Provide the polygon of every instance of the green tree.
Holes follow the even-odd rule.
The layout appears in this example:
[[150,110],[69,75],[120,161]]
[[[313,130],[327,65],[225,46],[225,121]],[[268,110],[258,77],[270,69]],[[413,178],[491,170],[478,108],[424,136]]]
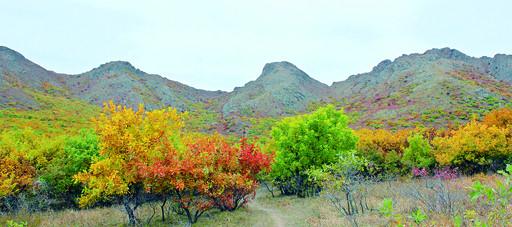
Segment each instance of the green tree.
[[322,166],[337,162],[340,155],[355,149],[358,138],[354,135],[353,130],[348,127],[349,119],[342,111],[338,111],[330,105],[319,109],[313,113],[284,119],[275,126],[272,130],[272,136],[277,150],[275,161],[272,167],[272,171],[271,175],[283,194],[290,195],[295,194],[303,198],[311,185],[307,182],[308,170],[322,168]]
[[48,186],[52,195],[58,199],[62,199],[64,203],[72,204],[82,191],[81,185],[74,181],[73,176],[78,173],[88,170],[94,158],[96,158],[99,154],[99,139],[92,129],[84,129],[76,136],[67,138],[64,143],[62,154],[58,155],[48,163],[43,172],[41,178]]
[[416,134],[409,136],[408,141],[409,146],[405,150],[402,159],[403,163],[410,168],[414,167],[423,168],[428,168],[432,166],[435,162],[434,156],[431,152],[432,149],[428,141],[420,134]]

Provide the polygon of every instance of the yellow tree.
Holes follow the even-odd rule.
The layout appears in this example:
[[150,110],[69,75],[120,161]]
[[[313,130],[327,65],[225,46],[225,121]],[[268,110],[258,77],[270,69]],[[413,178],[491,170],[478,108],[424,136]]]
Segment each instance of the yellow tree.
[[463,171],[470,172],[482,171],[494,165],[498,168],[508,159],[512,157],[512,137],[511,128],[500,128],[494,125],[490,125],[473,120],[472,121],[458,129],[451,132],[451,136],[447,137],[438,137],[433,140],[433,144],[435,148],[435,159],[442,165],[454,165],[462,168]]
[[180,130],[183,126],[182,115],[172,108],[145,112],[143,104],[139,106],[137,111],[123,106],[116,106],[112,101],[104,105],[103,113],[98,118],[94,119],[95,130],[100,138],[100,158],[91,164],[90,171],[75,175],[75,180],[84,184],[84,189],[79,201],[81,207],[89,206],[100,200],[115,198],[121,198],[131,224],[137,223],[134,212],[142,202],[140,196],[144,188],[143,180],[139,173],[138,168],[141,163],[149,165],[151,161],[163,158],[167,145],[172,144],[179,138]]

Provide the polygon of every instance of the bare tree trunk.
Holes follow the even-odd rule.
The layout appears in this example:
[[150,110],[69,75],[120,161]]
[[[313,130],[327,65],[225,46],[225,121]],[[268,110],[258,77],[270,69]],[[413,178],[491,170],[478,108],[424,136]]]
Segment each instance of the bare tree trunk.
[[163,197],[163,202],[161,206],[160,205],[162,217],[162,222],[165,222],[165,206],[167,201],[167,197],[165,194]]
[[271,194],[273,198],[274,197],[275,197],[274,193],[274,189],[272,187],[272,190],[266,181],[262,181],[262,183]]
[[123,204],[127,213],[129,220],[129,224],[131,225],[135,225],[136,223],[136,218],[134,213],[134,209],[131,208],[130,204],[130,200],[128,196],[124,196],[123,199]]

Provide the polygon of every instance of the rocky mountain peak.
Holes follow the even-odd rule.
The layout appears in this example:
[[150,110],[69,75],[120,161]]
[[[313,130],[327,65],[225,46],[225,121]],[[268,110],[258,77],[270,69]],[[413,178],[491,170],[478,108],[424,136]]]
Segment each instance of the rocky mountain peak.
[[138,71],[132,64],[126,61],[112,61],[103,64],[92,70],[109,71],[116,71],[120,70],[129,71]]
[[373,67],[372,71],[375,72],[379,72],[383,71],[386,67],[392,64],[392,61],[388,59],[381,61],[379,64],[374,67]]
[[455,49],[451,49],[451,48],[446,47],[444,48],[439,48],[441,49],[435,48],[426,51],[424,54],[424,55],[428,56],[432,56],[436,58],[445,58],[450,59],[461,60],[470,58],[470,57],[463,53]]
[[85,73],[81,74],[82,75],[87,75],[98,78],[108,75],[117,74],[121,75],[126,74],[131,74],[141,76],[145,75],[146,74],[142,71],[136,68],[130,63],[126,61],[112,61],[103,64]]
[[301,80],[308,79],[313,79],[293,64],[289,62],[285,61],[280,62],[273,62],[265,64],[261,74],[257,80],[257,81],[266,80],[275,80],[275,79],[279,80],[286,79],[282,77],[285,77],[288,79],[297,79]]

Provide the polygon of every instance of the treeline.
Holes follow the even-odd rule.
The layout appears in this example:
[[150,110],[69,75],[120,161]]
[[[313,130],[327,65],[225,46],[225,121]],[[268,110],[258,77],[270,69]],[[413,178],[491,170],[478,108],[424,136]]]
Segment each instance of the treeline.
[[15,212],[20,210],[37,211],[49,209],[80,208],[121,204],[125,209],[131,224],[139,222],[135,210],[146,202],[160,202],[161,215],[164,222],[166,215],[165,209],[172,209],[177,214],[186,216],[190,223],[194,223],[207,210],[233,211],[253,199],[259,183],[263,183],[272,193],[274,187],[283,195],[296,195],[300,197],[318,195],[329,182],[337,187],[345,187],[350,177],[369,177],[380,178],[392,175],[411,175],[413,171],[429,174],[441,169],[453,169],[466,174],[499,170],[512,161],[512,110],[507,108],[493,111],[480,120],[474,119],[459,128],[436,129],[428,128],[403,129],[398,131],[365,129],[354,130],[349,127],[350,119],[344,113],[331,106],[320,108],[313,113],[286,118],[274,124],[270,137],[261,140],[192,133],[183,129],[185,114],[171,108],[145,112],[143,105],[136,110],[110,103],[105,105],[102,114],[93,120],[94,129],[85,129],[75,136],[46,136],[29,128],[5,130],[0,134],[0,212]]
[[397,176],[412,175],[412,171],[420,171],[433,174],[437,171],[456,171],[463,174],[472,174],[482,172],[493,172],[504,169],[508,163],[512,163],[512,110],[508,108],[498,109],[487,114],[482,120],[474,119],[458,128],[448,128],[444,129],[424,128],[404,129],[393,131],[382,129],[366,129],[352,130],[349,126],[349,118],[340,111],[331,106],[326,106],[311,114],[287,118],[276,124],[272,131],[272,141],[276,154],[275,161],[272,166],[272,171],[267,177],[267,181],[272,182],[282,194],[304,196],[317,194],[322,190],[321,185],[326,175],[339,175],[343,172],[356,172],[360,176],[378,178]]
[[134,211],[144,203],[161,201],[162,220],[165,220],[165,204],[172,204],[178,214],[184,214],[190,223],[194,223],[207,210],[216,208],[222,211],[232,211],[242,206],[254,197],[258,184],[256,177],[261,172],[269,171],[272,155],[263,153],[258,146],[243,138],[239,142],[234,143],[220,135],[187,134],[183,132],[183,115],[174,109],[164,109],[145,112],[142,105],[138,111],[111,103],[104,107],[103,113],[94,120],[94,130],[84,130],[77,137],[46,138],[29,129],[17,130],[2,133],[0,145],[1,180],[0,195],[2,211],[15,211],[26,208],[30,211],[71,207],[77,204],[82,208],[98,205],[123,204],[131,224],[139,222]]
[[480,120],[474,118],[468,123],[457,128],[436,129],[430,128],[403,129],[394,132],[383,129],[375,130],[362,129],[355,132],[360,138],[357,148],[365,158],[370,161],[369,171],[375,173],[383,173],[410,174],[412,168],[424,168],[429,169],[449,167],[456,168],[462,173],[471,174],[482,172],[493,172],[503,169],[507,163],[512,163],[512,109],[505,108],[492,111]]

